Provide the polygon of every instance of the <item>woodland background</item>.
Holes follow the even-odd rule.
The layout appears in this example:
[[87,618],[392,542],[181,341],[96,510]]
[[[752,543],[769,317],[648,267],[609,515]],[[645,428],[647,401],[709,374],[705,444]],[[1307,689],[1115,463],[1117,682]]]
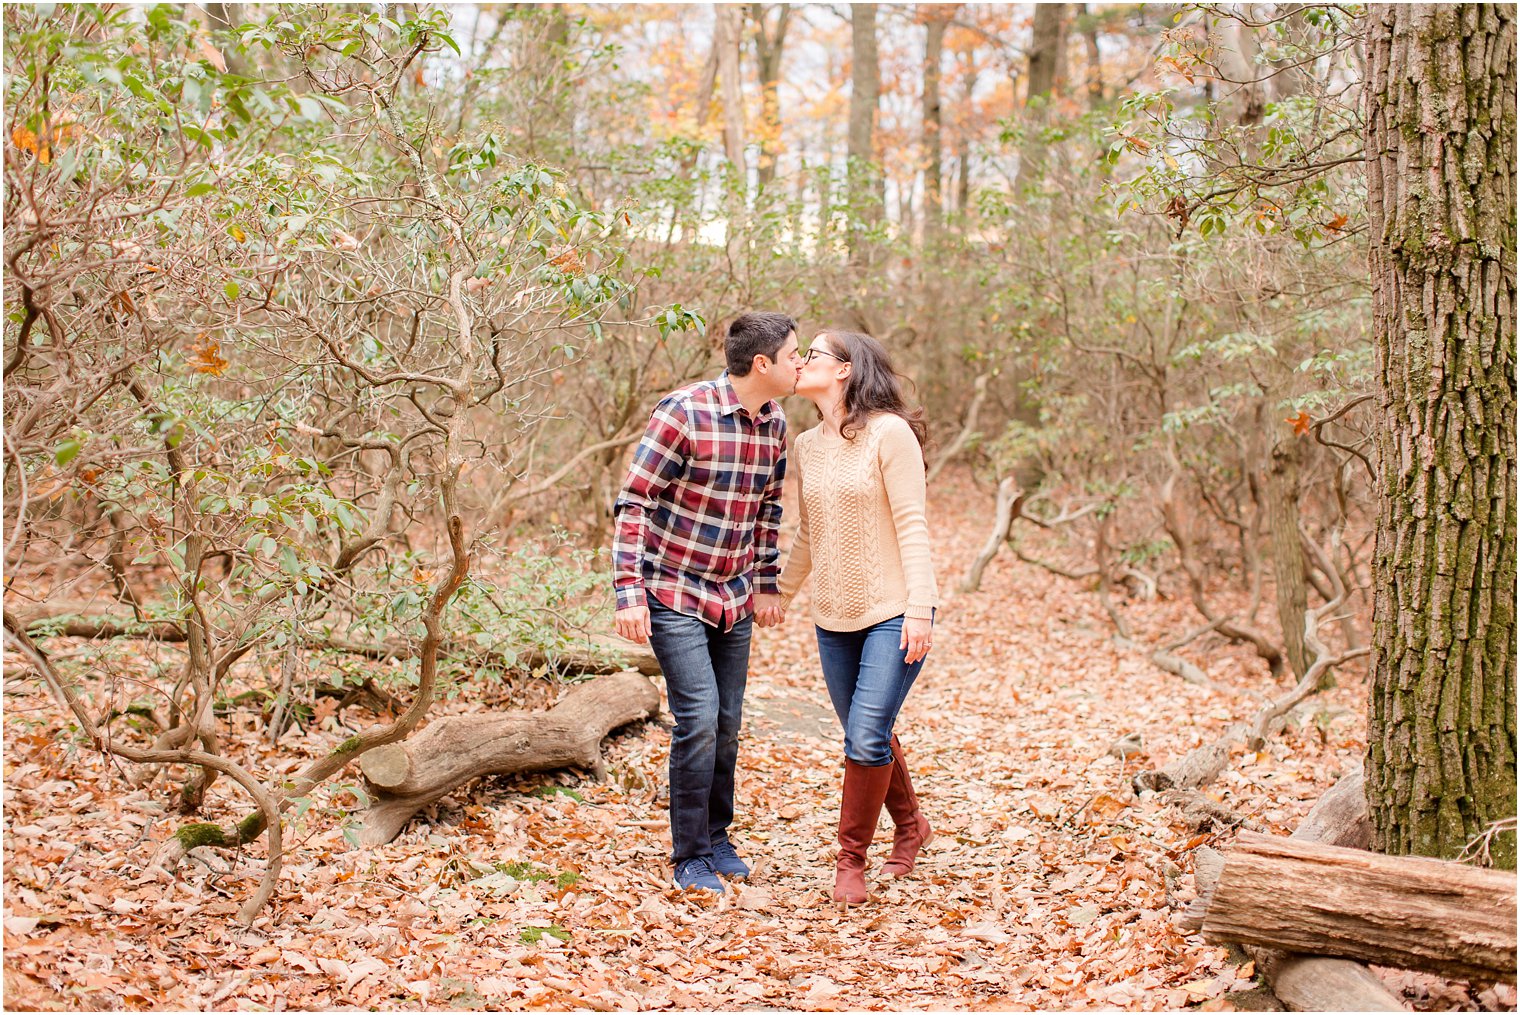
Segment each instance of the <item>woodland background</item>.
[[[605,781],[494,779],[430,807],[382,854],[375,789],[351,764],[445,715],[548,705],[584,674],[619,668],[609,630],[608,516],[630,448],[662,393],[717,370],[723,324],[742,309],[783,309],[814,330],[848,325],[884,339],[929,415],[939,580],[950,601],[945,687],[978,735],[919,714],[941,774],[1020,756],[1027,721],[1052,748],[976,779],[972,802],[1038,796],[1029,810],[953,817],[960,859],[979,879],[1030,864],[1065,893],[1134,882],[1160,926],[1190,879],[1189,850],[1239,825],[1284,830],[1367,750],[1380,484],[1375,228],[1366,164],[1369,11],[1361,5],[977,4],[7,6],[5,13],[5,494],[7,989],[43,1005],[436,1004],[457,974],[460,1004],[684,1005],[669,956],[698,939],[747,940],[743,912],[768,913],[811,883],[793,868],[713,917],[658,897],[662,729],[638,727],[583,763]],[[1247,965],[1176,931],[1131,932],[1112,906],[1054,920],[1001,881],[935,917],[971,953],[924,945],[897,988],[864,973],[820,986],[798,962],[819,931],[806,913],[757,990],[692,996],[702,1003],[1180,1006],[1251,986]],[[1492,543],[1428,552],[1426,600],[1450,596],[1485,670],[1461,727],[1509,773],[1458,813],[1409,751],[1387,748],[1380,794],[1415,813],[1382,821],[1389,849],[1514,862],[1514,612],[1481,612],[1475,590],[1514,589],[1513,14],[1493,55],[1497,135],[1469,152],[1473,186],[1509,187],[1494,278],[1482,276],[1483,383],[1462,386],[1490,412],[1467,443],[1493,458]],[[805,867],[830,840],[816,797],[767,774],[826,759],[801,629],[757,651],[756,810],[810,828],[776,853]],[[396,918],[393,891],[357,894],[402,929],[383,945],[324,924],[327,944],[291,943],[292,920],[360,871],[423,908]],[[446,975],[404,944],[440,920],[467,941],[486,897],[505,907],[492,990],[479,987],[481,951]],[[1407,980],[1406,997],[1431,1006],[1514,1005],[1514,993]],[[159,952],[152,976],[100,963],[102,942],[137,928]],[[190,916],[208,952],[198,969],[154,935]],[[1090,725],[1071,716],[1071,689],[1125,705]],[[621,934],[653,977],[635,992],[618,976]],[[1488,496],[1471,471],[1432,494],[1438,504]],[[83,862],[116,871],[112,898],[68,872]],[[1189,769],[1189,750],[1224,738],[1223,756]],[[589,954],[606,990],[588,988],[574,954]],[[277,969],[327,985],[293,996]],[[412,874],[454,893],[452,917]],[[1062,972],[1048,928],[1082,961]],[[788,404],[794,431],[811,424],[809,406]]]

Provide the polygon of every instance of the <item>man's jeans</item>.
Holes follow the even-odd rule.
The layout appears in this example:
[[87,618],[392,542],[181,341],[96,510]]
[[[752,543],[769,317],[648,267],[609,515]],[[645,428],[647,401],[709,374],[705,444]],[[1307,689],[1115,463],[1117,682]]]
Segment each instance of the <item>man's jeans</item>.
[[670,821],[674,862],[711,854],[713,843],[724,841],[734,814],[735,769],[752,630],[752,617],[739,620],[729,632],[669,609],[650,596],[651,644],[665,677],[669,705],[675,724],[670,747]]
[[899,616],[857,632],[837,632],[816,628],[821,666],[831,701],[843,727],[845,757],[861,766],[878,767],[893,763],[891,739],[896,718],[923,664],[922,659],[909,666],[904,662],[906,651],[900,647],[903,617]]

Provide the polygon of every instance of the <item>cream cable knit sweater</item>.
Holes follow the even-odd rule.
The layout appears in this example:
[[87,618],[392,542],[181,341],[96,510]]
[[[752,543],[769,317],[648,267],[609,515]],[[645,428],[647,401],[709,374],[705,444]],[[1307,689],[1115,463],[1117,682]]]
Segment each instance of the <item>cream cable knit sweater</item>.
[[858,631],[900,615],[929,620],[938,601],[926,520],[926,479],[921,449],[907,422],[893,413],[876,414],[850,441],[827,433],[821,424],[796,437],[791,459],[799,474],[801,524],[779,582],[783,603],[788,606],[810,571],[813,575],[812,613],[815,624],[829,631]]

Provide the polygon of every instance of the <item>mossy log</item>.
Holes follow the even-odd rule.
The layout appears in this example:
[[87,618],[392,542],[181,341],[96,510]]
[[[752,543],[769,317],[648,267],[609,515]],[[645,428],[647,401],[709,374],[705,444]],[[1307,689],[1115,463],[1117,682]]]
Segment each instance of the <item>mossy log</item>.
[[575,766],[603,773],[600,743],[613,729],[658,713],[659,691],[645,675],[631,670],[599,677],[576,687],[547,712],[490,713],[439,718],[406,741],[371,749],[359,759],[372,803],[364,815],[360,840],[365,846],[390,842],[417,811],[471,780],[486,775],[539,771]]

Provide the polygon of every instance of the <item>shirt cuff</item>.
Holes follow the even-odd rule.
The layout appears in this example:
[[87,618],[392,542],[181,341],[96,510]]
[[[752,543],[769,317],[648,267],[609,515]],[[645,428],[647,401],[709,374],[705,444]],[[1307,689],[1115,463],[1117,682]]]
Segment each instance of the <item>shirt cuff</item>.
[[752,591],[756,594],[779,594],[779,575],[755,577]]
[[644,587],[641,583],[615,587],[616,609],[620,610],[631,607],[648,605]]
[[906,608],[905,615],[909,619],[934,620],[935,607],[926,605],[910,605]]

